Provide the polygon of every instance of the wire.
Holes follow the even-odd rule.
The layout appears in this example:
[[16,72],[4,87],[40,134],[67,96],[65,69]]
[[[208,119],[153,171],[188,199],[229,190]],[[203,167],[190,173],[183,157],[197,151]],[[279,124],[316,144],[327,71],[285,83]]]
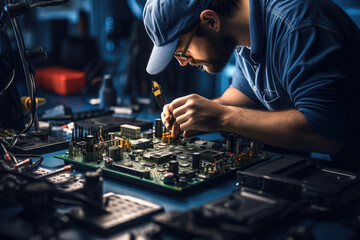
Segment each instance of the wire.
[[[36,104],[36,89],[35,82],[33,74],[30,73],[29,65],[26,58],[25,53],[25,47],[24,40],[21,33],[19,26],[15,17],[11,17],[8,13],[8,16],[10,19],[12,27],[18,48],[18,50],[22,65],[23,69],[28,92],[31,100],[31,114],[32,116],[29,123],[18,135],[14,136],[10,144],[9,145],[9,142],[7,147],[9,150],[13,148],[17,143],[20,136],[22,134],[29,131],[35,122],[35,127],[37,131],[37,127]],[[5,4],[7,5],[7,1],[5,0]]]
[[[39,182],[39,180],[32,176],[22,172],[15,172],[10,170],[4,169],[0,169],[0,173],[5,173],[9,174],[26,179],[26,180],[30,180],[34,182]],[[46,180],[47,179],[42,179],[42,181],[46,181],[48,183],[53,186],[55,186],[55,184],[50,181]]]
[[17,158],[13,155],[15,154],[9,153],[9,154],[16,165],[18,163]]
[[8,83],[0,93],[0,96],[5,93],[8,88],[9,88],[13,81],[15,76],[15,69],[12,69],[12,75],[9,81],[8,82]]
[[42,163],[44,159],[44,157],[40,155],[24,154],[16,154],[13,156],[17,157],[34,158],[39,158],[39,160],[38,160],[33,164],[29,167],[24,170],[27,172],[29,172],[34,170],[39,167]]
[[[17,143],[19,139],[20,136],[26,132],[28,132],[31,128],[35,121],[36,113],[36,104],[35,100],[31,100],[32,116],[28,125],[17,135],[13,137],[11,143],[6,142],[8,141],[3,140],[3,142],[7,143],[8,146],[7,147],[8,150],[12,149]],[[30,75],[30,80],[31,78],[30,85],[31,83],[32,92],[34,92],[34,94],[36,90],[35,87],[35,83],[33,75]],[[33,105],[34,103],[35,107],[34,109]]]

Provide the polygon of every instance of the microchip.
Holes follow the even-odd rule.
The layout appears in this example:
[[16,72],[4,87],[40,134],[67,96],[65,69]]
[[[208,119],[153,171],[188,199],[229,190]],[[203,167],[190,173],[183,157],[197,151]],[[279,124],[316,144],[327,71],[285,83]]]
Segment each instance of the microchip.
[[211,150],[206,150],[201,152],[200,153],[200,158],[203,159],[207,160],[211,162],[215,162],[214,161],[219,159],[223,157],[224,152],[217,151]]
[[155,153],[150,153],[150,161],[151,161],[155,162],[159,164],[167,162],[171,160],[172,158],[172,153],[168,152],[153,152]]

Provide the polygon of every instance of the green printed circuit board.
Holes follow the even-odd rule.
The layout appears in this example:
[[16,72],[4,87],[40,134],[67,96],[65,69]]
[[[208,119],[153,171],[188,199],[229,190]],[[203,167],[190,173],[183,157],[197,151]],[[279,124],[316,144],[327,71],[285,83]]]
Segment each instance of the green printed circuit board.
[[88,135],[78,134],[69,145],[69,151],[62,155],[54,156],[58,158],[63,159],[65,163],[74,165],[77,169],[88,170],[102,168],[103,176],[144,187],[164,192],[181,193],[187,192],[228,177],[235,177],[235,172],[242,167],[253,162],[270,158],[275,154],[261,150],[257,142],[232,135],[225,143],[207,141],[196,138],[185,139],[181,138],[174,141],[171,137],[169,132],[158,133],[158,131],[141,133],[139,127],[128,125],[122,125],[119,132],[103,134],[99,131],[90,130]]

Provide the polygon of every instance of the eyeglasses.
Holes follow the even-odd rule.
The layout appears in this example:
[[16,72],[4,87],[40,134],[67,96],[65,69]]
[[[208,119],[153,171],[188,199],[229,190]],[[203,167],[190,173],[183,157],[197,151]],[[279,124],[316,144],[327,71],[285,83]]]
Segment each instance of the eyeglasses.
[[185,55],[187,51],[198,28],[199,24],[195,24],[197,25],[191,30],[191,34],[189,39],[186,44],[183,50],[178,53],[174,53],[174,57],[175,57],[180,60],[185,61],[187,61],[193,57]]

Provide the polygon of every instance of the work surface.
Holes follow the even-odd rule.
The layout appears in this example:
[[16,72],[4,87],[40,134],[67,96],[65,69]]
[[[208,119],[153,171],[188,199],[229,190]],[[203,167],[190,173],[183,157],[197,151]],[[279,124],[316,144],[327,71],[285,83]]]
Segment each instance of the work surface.
[[[227,196],[237,189],[235,178],[218,183],[187,196],[183,197],[160,193],[142,187],[138,187],[105,178],[103,188],[104,193],[112,192],[119,194],[132,196],[162,206],[165,212],[178,211],[183,212]],[[339,222],[334,216],[329,215],[328,217],[300,218],[290,227],[285,224],[277,226],[271,231],[262,237],[262,239],[287,239],[294,231],[303,237],[297,239],[355,239],[357,235],[355,231]],[[134,232],[151,227],[150,220],[145,222],[106,237],[93,233],[86,228],[81,228],[74,226],[62,231],[60,235],[61,239],[134,239]],[[49,168],[58,167],[63,164],[62,160],[52,157],[55,155],[63,154],[64,150],[44,155],[44,166]],[[204,135],[203,137],[208,140],[215,138],[221,138],[221,134],[216,133]],[[174,239],[167,235],[163,235],[163,239]],[[354,211],[359,210],[358,204],[354,204]],[[84,172],[77,171],[73,174],[79,173],[80,175]],[[339,218],[344,218],[344,216],[339,216]],[[314,238],[305,238],[311,236]]]
[[[359,200],[356,200],[338,212],[329,214],[323,214],[303,215],[299,218],[283,219],[283,221],[278,223],[265,233],[260,235],[259,239],[357,239],[359,233],[354,229],[360,230],[360,207]],[[170,193],[162,193],[146,187],[147,186],[138,186],[118,180],[114,180],[110,178],[104,177],[103,188],[103,194],[112,193],[134,197],[157,205],[163,208],[164,213],[170,213],[174,211],[185,212],[231,195],[233,192],[238,190],[237,180],[235,176],[228,179],[223,179],[222,181],[208,185],[183,196]],[[72,223],[67,227],[59,232],[59,239],[164,239],[190,239],[187,237],[183,237],[177,232],[171,236],[165,233],[160,236],[153,237],[138,233],[142,231],[151,231],[155,228],[151,220],[145,220],[138,223],[106,236],[94,232],[91,226],[80,226]],[[53,156],[64,155],[67,150],[54,151],[43,155],[44,159],[42,167],[53,171],[64,166],[64,161]],[[209,141],[225,141],[224,136],[219,133],[199,134],[199,138]],[[143,111],[136,115],[137,118],[153,121],[159,117],[159,113],[150,113],[147,111]],[[3,208],[0,215],[2,220],[13,214],[12,210],[6,212]],[[71,173],[73,175],[84,175],[84,171],[76,170]],[[209,223],[202,224],[201,220],[196,223],[205,226]],[[88,109],[95,109],[95,107],[84,106]],[[60,212],[68,210],[64,207]],[[79,108],[85,108],[80,103]],[[267,223],[271,224],[271,218]]]

